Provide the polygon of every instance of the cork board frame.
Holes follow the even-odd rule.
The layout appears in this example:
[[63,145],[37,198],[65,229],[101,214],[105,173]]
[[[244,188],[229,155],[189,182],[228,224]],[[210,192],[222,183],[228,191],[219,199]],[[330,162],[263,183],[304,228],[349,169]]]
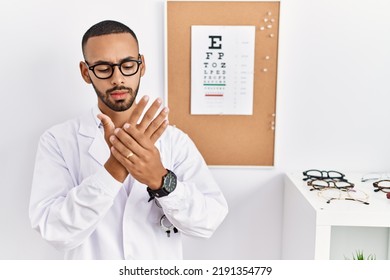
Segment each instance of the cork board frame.
[[[189,135],[198,148],[208,165],[227,166],[274,166],[275,122],[279,22],[280,1],[188,1],[166,0],[166,24],[165,28],[166,44],[166,100],[170,109],[169,120],[171,125],[175,125]],[[191,87],[191,25],[256,25],[255,44],[254,81],[253,115],[190,115]]]

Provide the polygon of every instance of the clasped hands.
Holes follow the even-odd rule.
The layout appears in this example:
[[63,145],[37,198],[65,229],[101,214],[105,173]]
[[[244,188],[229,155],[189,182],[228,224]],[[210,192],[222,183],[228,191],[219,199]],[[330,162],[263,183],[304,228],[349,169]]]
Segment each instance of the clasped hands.
[[105,139],[110,148],[111,154],[105,165],[108,172],[117,180],[123,182],[129,173],[138,181],[148,186],[152,189],[157,189],[161,187],[163,177],[167,172],[161,161],[160,155],[158,150],[154,144],[167,128],[168,124],[167,116],[169,111],[168,108],[164,108],[155,116],[162,103],[160,98],[156,99],[145,113],[141,121],[138,122],[149,100],[148,96],[144,96],[137,104],[133,104],[134,108],[129,120],[120,128],[116,128],[113,122],[107,115],[99,114],[98,118],[103,122]]

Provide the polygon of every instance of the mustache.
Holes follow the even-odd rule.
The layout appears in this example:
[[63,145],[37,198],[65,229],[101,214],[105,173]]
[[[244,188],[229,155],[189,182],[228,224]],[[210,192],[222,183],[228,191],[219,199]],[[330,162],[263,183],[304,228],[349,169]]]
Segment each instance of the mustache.
[[107,94],[110,94],[115,91],[122,90],[126,90],[130,92],[132,91],[131,88],[130,88],[123,86],[116,86],[106,91]]

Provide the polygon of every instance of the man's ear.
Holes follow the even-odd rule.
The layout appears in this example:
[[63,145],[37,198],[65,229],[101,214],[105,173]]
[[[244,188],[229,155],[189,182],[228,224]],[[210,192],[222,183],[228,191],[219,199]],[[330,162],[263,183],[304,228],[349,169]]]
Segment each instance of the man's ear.
[[141,55],[141,60],[142,62],[140,66],[140,76],[142,77],[144,74],[146,70],[146,66],[144,57],[145,56]]
[[91,79],[89,75],[89,71],[88,67],[85,62],[81,61],[79,64],[80,70],[82,77],[86,83],[90,84],[92,83]]

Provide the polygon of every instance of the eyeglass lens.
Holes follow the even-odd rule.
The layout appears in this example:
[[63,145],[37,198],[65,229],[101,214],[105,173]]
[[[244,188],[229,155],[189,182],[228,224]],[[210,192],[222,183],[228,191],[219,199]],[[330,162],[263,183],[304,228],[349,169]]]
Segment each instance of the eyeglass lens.
[[121,73],[125,76],[131,76],[137,73],[139,68],[139,61],[129,60],[130,61],[125,61],[119,64],[114,64],[104,63],[98,64],[92,67],[93,71],[97,78],[104,79],[111,77],[113,74],[115,65],[116,67],[117,65]]

